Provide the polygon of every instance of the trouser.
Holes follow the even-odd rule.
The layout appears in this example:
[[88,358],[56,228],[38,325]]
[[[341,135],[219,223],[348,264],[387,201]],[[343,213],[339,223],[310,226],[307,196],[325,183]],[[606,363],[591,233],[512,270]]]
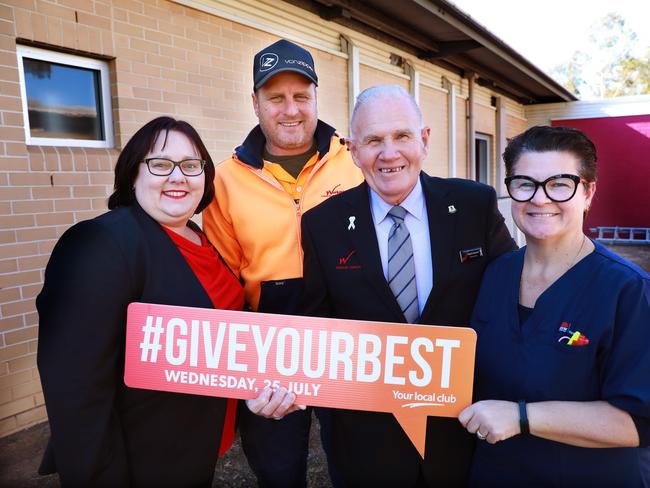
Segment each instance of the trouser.
[[260,488],[306,488],[306,483],[308,448],[312,409],[300,410],[289,414],[280,420],[269,419],[253,414],[243,401],[239,402],[238,423],[243,449],[251,468],[257,477]]

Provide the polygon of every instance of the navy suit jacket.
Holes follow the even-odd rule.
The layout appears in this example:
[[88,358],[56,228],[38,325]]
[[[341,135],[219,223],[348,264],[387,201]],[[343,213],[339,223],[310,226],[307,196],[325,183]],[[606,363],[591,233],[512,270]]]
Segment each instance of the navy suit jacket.
[[128,388],[124,383],[124,354],[127,305],[134,301],[162,304],[213,308],[212,302],[180,252],[160,225],[135,204],[111,211],[95,219],[79,223],[67,231],[56,245],[45,272],[44,288],[36,300],[40,323],[39,332],[38,363],[51,430],[51,437],[42,465],[41,473],[58,471],[64,486],[209,486],[212,479],[225,416],[226,399]]
[[[404,317],[384,277],[370,205],[369,188],[365,182],[357,187],[329,199],[305,214],[302,221],[302,239],[304,251],[304,291],[300,313],[316,316],[388,322],[406,322]],[[421,172],[420,178],[426,203],[430,234],[433,269],[433,287],[422,313],[420,323],[453,326],[468,326],[484,269],[489,261],[516,247],[497,208],[495,192],[491,187],[467,180],[433,178]],[[347,486],[414,486],[425,481],[430,487],[466,484],[474,440],[455,418],[428,417],[426,451],[424,462],[392,414],[330,409],[331,431],[324,434],[331,436],[330,461]],[[459,251],[481,247],[484,256],[461,262]],[[350,228],[350,217],[354,217],[354,229]]]

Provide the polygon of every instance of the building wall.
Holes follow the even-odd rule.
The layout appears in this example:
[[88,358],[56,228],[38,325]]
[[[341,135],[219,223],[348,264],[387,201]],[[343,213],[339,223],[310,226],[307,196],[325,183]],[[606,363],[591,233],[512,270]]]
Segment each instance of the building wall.
[[429,141],[429,151],[428,156],[423,166],[425,171],[429,174],[434,176],[445,177],[448,175],[448,152],[447,127],[448,123],[447,102],[447,94],[441,90],[426,86],[421,86],[420,91],[420,105],[423,117],[423,121],[431,130]]
[[650,114],[642,115],[598,118],[568,119],[552,122],[553,126],[561,125],[579,129],[589,136],[596,146],[598,155],[598,188],[585,221],[585,229],[601,226],[616,226],[650,228],[650,194],[648,190],[650,179]]
[[[398,83],[408,89],[410,81],[402,69],[389,64],[389,53],[407,54],[277,0],[5,0],[0,6],[0,437],[46,418],[36,362],[38,322],[34,301],[42,285],[43,269],[58,238],[72,224],[104,212],[113,181],[113,168],[120,148],[141,125],[156,116],[166,114],[187,120],[198,129],[215,161],[227,157],[256,122],[251,106],[251,61],[254,53],[283,35],[306,46],[314,55],[320,81],[318,91],[320,117],[347,134],[348,118],[348,55],[341,49],[340,34],[350,37],[361,48],[360,88],[379,83]],[[110,60],[115,148],[99,149],[26,145],[25,140],[16,51],[16,41],[37,43]],[[447,92],[442,87],[443,75],[457,90],[456,170],[459,177],[466,177],[466,112],[467,82],[455,74],[416,59],[410,60],[421,73],[420,99],[426,123],[432,128],[431,147],[425,170],[438,176],[448,176],[448,131]],[[477,126],[494,136],[494,113],[486,112]],[[486,101],[493,95],[484,88],[477,88],[476,93]],[[509,101],[509,110],[524,111],[515,101]]]

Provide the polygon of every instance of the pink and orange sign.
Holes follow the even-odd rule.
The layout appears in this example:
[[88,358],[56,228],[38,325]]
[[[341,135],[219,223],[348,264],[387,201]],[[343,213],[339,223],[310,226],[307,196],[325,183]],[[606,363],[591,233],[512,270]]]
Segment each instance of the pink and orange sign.
[[129,387],[244,399],[255,398],[265,386],[284,386],[297,395],[296,404],[393,413],[422,456],[424,452],[427,416],[455,417],[471,403],[476,335],[472,329],[464,328],[320,318],[132,303],[128,309],[125,374],[125,382]]

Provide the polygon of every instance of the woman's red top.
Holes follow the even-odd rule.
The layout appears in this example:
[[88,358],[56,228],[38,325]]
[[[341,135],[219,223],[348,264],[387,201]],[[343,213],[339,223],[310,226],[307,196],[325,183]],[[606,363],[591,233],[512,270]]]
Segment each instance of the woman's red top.
[[[237,310],[243,310],[244,302],[244,293],[243,288],[235,276],[226,266],[202,232],[196,232],[202,241],[200,246],[194,243],[168,228],[162,226],[178,248],[211,300],[214,307],[218,309]],[[228,399],[224,426],[219,451],[219,457],[231,447],[235,437],[235,423],[237,404],[237,399]]]

